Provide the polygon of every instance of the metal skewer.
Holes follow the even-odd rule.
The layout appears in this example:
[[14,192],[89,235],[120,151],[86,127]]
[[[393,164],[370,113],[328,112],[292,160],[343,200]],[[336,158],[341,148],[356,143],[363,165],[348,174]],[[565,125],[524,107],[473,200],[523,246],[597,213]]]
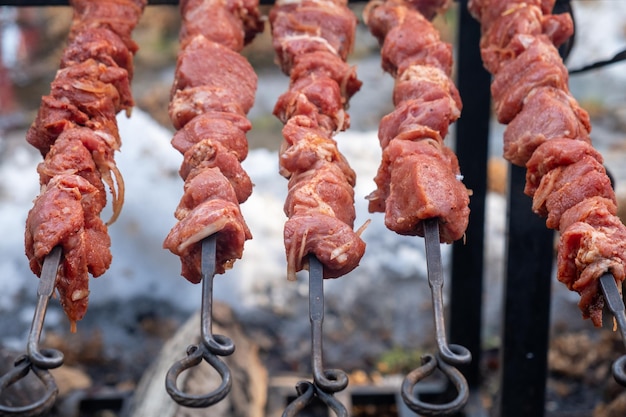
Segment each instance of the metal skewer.
[[332,395],[346,388],[349,381],[345,372],[338,369],[323,369],[323,330],[324,308],[323,275],[323,266],[315,256],[309,255],[309,314],[311,325],[311,359],[313,375],[313,383],[306,381],[300,381],[296,386],[298,397],[288,405],[282,416],[287,417],[292,417],[305,408],[316,396],[325,404],[334,411],[338,417],[347,417],[348,413],[345,407]]
[[[235,352],[235,346],[232,340],[224,335],[212,335],[212,317],[213,281],[216,269],[216,234],[206,237],[202,242],[202,259],[201,263],[202,277],[201,331],[201,342],[197,345],[192,345],[187,348],[187,356],[172,365],[167,374],[165,383],[166,389],[171,398],[179,404],[187,407],[200,408],[208,407],[215,404],[225,398],[231,390],[232,382],[230,368],[217,356],[227,356]],[[199,365],[204,358],[221,376],[221,384],[213,391],[203,395],[193,395],[180,391],[177,386],[177,378],[184,371]]]
[[[612,273],[605,273],[600,279],[600,286],[604,295],[607,307],[614,317],[621,335],[622,340],[626,347],[626,315],[624,303]],[[615,361],[612,367],[613,376],[618,383],[623,386],[626,386],[626,355],[624,355]]]
[[[422,365],[408,374],[403,383],[401,392],[403,399],[407,406],[420,415],[429,416],[437,416],[450,415],[459,411],[465,404],[469,397],[469,389],[466,379],[454,366],[469,363],[472,357],[470,351],[461,345],[447,344],[444,318],[443,295],[443,286],[444,282],[441,255],[438,219],[424,220],[424,232],[429,285],[431,290],[436,339],[438,351],[437,355],[425,355],[422,359]],[[448,377],[456,389],[458,395],[448,403],[440,404],[425,403],[415,396],[415,385],[420,381],[433,373],[437,368]]]
[[448,345],[446,338],[446,334],[444,318],[443,295],[444,275],[441,257],[440,244],[439,228],[437,219],[424,220],[425,242],[428,276],[428,280],[431,290],[433,306],[436,340],[440,357],[448,364],[456,365],[468,363],[472,360],[471,352],[464,347],[459,345]]
[[28,338],[27,353],[17,358],[14,363],[14,369],[0,378],[0,392],[28,375],[31,369],[45,387],[44,396],[32,404],[15,407],[0,405],[0,417],[9,416],[33,417],[42,415],[48,412],[54,404],[58,393],[58,389],[52,376],[47,370],[62,366],[64,357],[60,351],[53,349],[40,349],[39,344],[49,300],[54,292],[58,268],[61,260],[62,252],[61,246],[56,246],[44,259],[37,292],[38,300]]

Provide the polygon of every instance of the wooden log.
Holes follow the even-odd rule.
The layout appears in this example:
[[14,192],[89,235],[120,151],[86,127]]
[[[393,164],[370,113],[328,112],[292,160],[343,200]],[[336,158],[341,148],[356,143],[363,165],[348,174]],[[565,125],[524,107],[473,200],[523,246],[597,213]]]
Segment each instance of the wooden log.
[[[188,345],[200,343],[200,312],[193,314],[174,336],[165,343],[159,355],[143,376],[134,394],[125,408],[123,415],[127,417],[195,417],[211,415],[213,417],[264,417],[267,395],[268,379],[267,372],[258,355],[258,346],[244,334],[231,309],[223,303],[213,302],[213,333],[224,335],[232,339],[236,347],[235,353],[223,359],[232,371],[232,389],[226,398],[208,409],[200,408],[189,408],[178,405],[165,390],[165,377],[172,364],[184,357]],[[202,365],[184,372],[178,377],[178,388],[191,394],[202,394],[210,392],[218,386],[221,380],[219,374],[203,361]]]

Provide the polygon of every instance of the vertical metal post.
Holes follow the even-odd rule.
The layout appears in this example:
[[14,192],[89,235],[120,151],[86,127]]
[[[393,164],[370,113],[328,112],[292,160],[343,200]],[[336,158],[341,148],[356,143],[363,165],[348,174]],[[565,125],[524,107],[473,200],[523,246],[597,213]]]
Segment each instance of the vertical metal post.
[[529,416],[542,417],[545,412],[545,393],[547,373],[547,354],[549,338],[551,284],[554,250],[554,232],[546,227],[545,220],[532,212],[531,207],[532,199],[523,193],[525,178],[525,168],[511,165],[509,187],[507,261],[505,291],[504,291],[500,381],[500,392],[496,407],[498,416],[515,417]]
[[472,192],[470,200],[470,220],[466,235],[465,242],[459,241],[453,245],[450,294],[449,325],[450,342],[467,347],[474,357],[470,364],[458,366],[466,378],[471,389],[480,385],[481,337],[483,285],[483,264],[485,209],[490,111],[490,76],[483,66],[479,50],[480,30],[479,24],[467,11],[467,0],[459,0],[459,9],[457,68],[457,85],[463,100],[462,114],[456,125],[456,150],[465,184]]

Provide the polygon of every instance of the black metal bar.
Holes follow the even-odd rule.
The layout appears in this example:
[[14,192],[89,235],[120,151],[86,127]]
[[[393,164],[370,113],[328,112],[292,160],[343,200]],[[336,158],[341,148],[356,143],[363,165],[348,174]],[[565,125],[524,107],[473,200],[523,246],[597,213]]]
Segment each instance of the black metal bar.
[[510,165],[509,195],[508,208],[507,274],[504,292],[500,381],[500,390],[497,404],[498,416],[515,417],[529,416],[542,417],[545,412],[545,393],[547,373],[547,354],[549,338],[551,287],[554,247],[554,232],[546,227],[545,220],[532,212],[531,207],[532,200],[523,193],[525,181],[525,168]]
[[473,356],[472,362],[459,366],[471,388],[478,387],[480,383],[480,378],[483,278],[483,268],[485,201],[487,189],[487,169],[490,111],[490,75],[483,67],[479,49],[480,27],[478,23],[467,11],[467,0],[459,0],[458,50],[456,62],[458,70],[457,85],[463,101],[462,115],[456,124],[456,151],[466,186],[472,190],[470,205],[471,212],[465,242],[459,241],[453,245],[450,297],[449,322],[450,342],[464,346],[470,350]]

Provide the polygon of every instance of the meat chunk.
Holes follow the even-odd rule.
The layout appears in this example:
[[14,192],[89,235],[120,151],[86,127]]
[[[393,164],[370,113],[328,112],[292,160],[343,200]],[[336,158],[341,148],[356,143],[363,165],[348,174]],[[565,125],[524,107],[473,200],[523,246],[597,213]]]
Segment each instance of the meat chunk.
[[344,109],[345,104],[341,94],[340,88],[336,81],[327,77],[304,77],[293,83],[289,90],[281,95],[277,101],[273,114],[284,123],[295,116],[303,115],[312,120],[327,131],[332,132],[346,130],[349,126],[349,118]]
[[[459,178],[459,170],[456,156],[450,151],[441,151],[441,147],[433,141],[424,140],[415,142],[399,140],[394,140],[384,151],[383,162],[389,161],[385,174],[377,176],[377,181],[388,182],[388,186],[382,185],[379,189],[388,188],[388,194],[385,198],[385,224],[391,230],[403,235],[415,235],[424,236],[422,220],[437,218],[440,226],[440,239],[442,243],[450,243],[461,238],[467,228],[469,212],[469,193]],[[385,165],[381,170],[385,171]]]
[[172,140],[172,146],[181,153],[184,154],[197,143],[206,140],[221,144],[226,148],[235,153],[241,162],[247,157],[248,151],[248,145],[246,134],[251,128],[251,124],[246,117],[238,113],[220,112],[207,112],[195,117],[181,129],[176,132]]
[[287,274],[288,280],[295,280],[295,273],[306,268],[306,255],[313,254],[324,266],[323,278],[335,278],[343,276],[357,267],[365,251],[365,244],[357,232],[353,231],[350,226],[335,217],[316,212],[309,212],[305,214],[297,214],[288,219],[284,227],[284,240],[287,257],[288,270]]
[[197,143],[184,154],[184,158],[179,171],[181,178],[186,179],[196,174],[198,170],[214,168],[219,168],[221,173],[233,186],[239,202],[242,203],[251,195],[252,189],[252,183],[248,175],[242,167],[237,155],[218,142],[213,142],[209,140],[204,140]]
[[99,218],[99,191],[87,181],[78,175],[65,174],[53,177],[47,184],[44,192],[36,198],[33,207],[28,214],[25,235],[26,254],[29,260],[31,268],[35,274],[40,275],[45,256],[49,254],[55,246],[61,246],[63,250],[63,259],[56,284],[64,310],[71,322],[73,331],[77,321],[82,319],[87,309],[89,290],[89,272],[94,276],[102,275],[108,268],[112,259],[110,251],[110,240],[105,226]]
[[181,273],[186,279],[193,283],[198,283],[202,280],[201,263],[201,241],[207,237],[217,233],[216,266],[216,273],[221,274],[232,267],[234,262],[242,257],[245,241],[253,237],[247,227],[237,204],[220,199],[205,200],[198,205],[171,229],[163,244],[165,248],[180,257],[182,266]]
[[528,37],[528,44],[525,49],[516,59],[506,62],[495,75],[491,87],[491,91],[495,104],[495,110],[499,123],[510,123],[522,108],[524,100],[532,90],[541,87],[553,87],[569,93],[568,80],[568,72],[563,63],[556,48],[546,36]]
[[588,113],[580,107],[573,97],[562,90],[550,87],[543,87],[531,91],[525,99],[521,110],[506,127],[503,138],[504,144],[504,157],[512,163],[520,166],[524,166],[533,153],[543,142],[557,138],[567,138],[592,143],[589,135],[591,128]]
[[113,67],[117,66],[126,70],[129,78],[132,79],[134,73],[133,62],[133,55],[137,48],[130,49],[124,42],[121,37],[111,30],[105,27],[95,27],[88,30],[77,32],[72,40],[64,50],[61,60],[61,68],[65,68],[91,59],[108,67]]
[[546,142],[536,148],[532,155],[526,164],[526,182],[524,191],[528,196],[533,197],[543,177],[555,169],[559,167],[567,166],[587,157],[591,157],[601,164],[603,163],[603,157],[589,142],[564,138],[557,138]]
[[184,219],[192,210],[203,202],[213,199],[224,200],[236,204],[238,203],[237,197],[234,188],[228,180],[218,168],[209,168],[196,171],[196,175],[189,178],[184,185],[184,193],[175,212],[175,217],[180,220]]
[[329,51],[322,50],[295,56],[290,73],[289,72],[292,83],[302,79],[313,79],[323,77],[330,78],[336,82],[340,89],[342,101],[347,101],[361,88],[362,82],[357,78],[356,69],[344,61],[332,58],[334,55]]
[[600,327],[602,323],[602,310],[604,306],[604,299],[599,287],[599,277],[608,272],[612,274],[619,285],[625,278],[624,266],[626,262],[626,228],[616,216],[608,215],[602,226],[594,226],[584,222],[576,222],[571,224],[562,232],[558,248],[557,276],[560,282],[564,283],[570,290],[578,292],[581,296],[579,305],[584,318],[591,318],[594,325]]
[[181,52],[178,56],[174,83],[172,87],[172,96],[178,91],[196,87],[202,87],[204,91],[214,91],[214,101],[218,102],[222,100],[221,96],[225,94],[229,97],[235,97],[243,113],[246,114],[254,104],[257,81],[256,73],[245,57],[238,53],[216,42],[212,42],[201,36],[196,36]]
[[352,227],[356,216],[354,205],[354,189],[346,181],[341,169],[335,164],[324,162],[319,164],[311,170],[296,173],[290,177],[288,193],[284,206],[285,213],[289,218],[298,213],[306,213],[312,210],[328,216],[335,217]]
[[319,161],[331,162],[340,168],[349,185],[354,186],[356,182],[356,175],[345,158],[340,152],[336,141],[330,136],[326,130],[318,126],[315,121],[303,116],[294,116],[284,126],[282,132],[284,141],[281,147],[279,160],[281,175],[288,178],[295,172],[305,172],[315,168]]
[[481,54],[484,65],[490,73],[497,73],[505,63],[516,58],[520,51],[519,47],[516,43],[518,35],[527,35],[532,38],[545,34],[555,46],[559,46],[572,36],[574,29],[573,20],[569,14],[555,15],[544,15],[540,6],[536,4],[520,2],[510,8],[489,26],[481,38]]
[[448,132],[449,125],[458,119],[460,115],[460,110],[454,101],[449,96],[430,101],[426,101],[421,99],[405,100],[398,104],[392,112],[382,118],[380,122],[378,134],[382,148],[385,149],[392,139],[397,138],[407,140],[407,139],[427,137],[437,140],[443,141]]
[[269,17],[272,28],[273,42],[277,62],[285,73],[289,74],[296,57],[319,51],[327,51],[344,61],[353,48],[357,19],[347,6],[345,1],[325,1],[322,6],[316,0],[302,0],[295,3],[286,3],[278,5],[270,10]]

